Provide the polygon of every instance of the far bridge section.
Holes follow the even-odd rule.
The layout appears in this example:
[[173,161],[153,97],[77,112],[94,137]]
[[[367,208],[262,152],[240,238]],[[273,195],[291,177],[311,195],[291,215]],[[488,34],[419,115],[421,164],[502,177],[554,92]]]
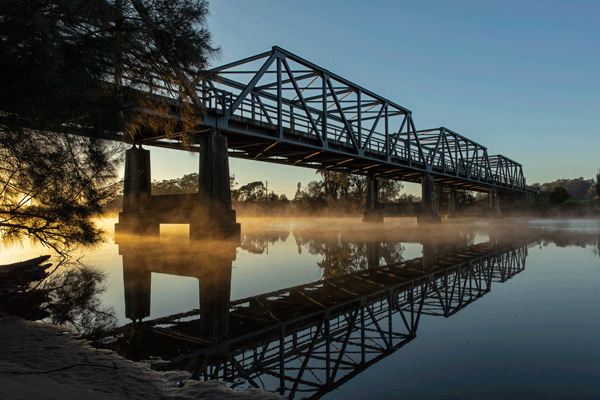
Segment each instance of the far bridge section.
[[[421,315],[451,316],[489,292],[494,282],[504,282],[524,270],[527,247],[489,243],[460,248],[443,255],[429,254],[425,246],[423,258],[370,268],[350,274],[230,302],[223,298],[229,309],[223,316],[223,306],[208,302],[219,310],[216,314],[201,304],[201,309],[126,326],[115,331],[116,336],[124,335],[116,346],[133,358],[159,357],[166,361],[159,369],[186,368],[198,379],[218,379],[231,382],[233,386],[253,386],[280,393],[289,398],[318,398],[351,379],[375,363],[397,351],[416,337]],[[227,327],[220,338],[214,337],[215,330],[202,331],[211,326]],[[218,315],[228,322],[218,323],[202,320]],[[190,268],[175,266],[178,271]],[[221,288],[218,293],[230,293]]]
[[[200,80],[197,85],[197,101],[203,104],[203,115],[191,133],[197,141],[184,145],[180,136],[168,137],[149,129],[140,131],[133,141],[138,144],[184,149],[201,152],[207,166],[201,174],[201,190],[217,198],[219,214],[227,215],[224,221],[216,222],[225,229],[236,230],[235,215],[224,211],[232,206],[224,199],[228,194],[217,186],[225,186],[223,168],[227,168],[227,156],[261,161],[364,175],[368,177],[366,220],[379,220],[377,178],[383,178],[422,183],[423,191],[421,213],[429,220],[439,220],[435,202],[435,184],[450,188],[490,192],[490,209],[499,214],[499,192],[531,201],[533,191],[526,187],[522,165],[502,155],[489,155],[486,147],[446,128],[416,130],[411,111],[279,47],[273,47],[271,51],[212,69],[206,74],[211,80]],[[160,89],[153,88],[154,99],[169,105],[171,118],[180,118],[181,100],[160,97]],[[139,96],[147,95],[143,87],[138,89]]]

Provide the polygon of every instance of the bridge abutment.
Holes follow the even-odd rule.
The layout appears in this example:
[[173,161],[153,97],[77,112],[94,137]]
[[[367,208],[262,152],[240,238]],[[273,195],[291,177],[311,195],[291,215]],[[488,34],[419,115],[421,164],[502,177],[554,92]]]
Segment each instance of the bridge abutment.
[[428,173],[423,175],[422,180],[422,193],[421,208],[417,217],[418,223],[422,223],[441,222],[441,219],[438,213],[436,205],[435,186],[434,179],[431,174]]
[[365,222],[383,222],[383,216],[380,211],[379,206],[378,197],[379,199],[379,190],[378,181],[372,176],[368,176],[366,186],[366,202],[364,215],[363,220]]

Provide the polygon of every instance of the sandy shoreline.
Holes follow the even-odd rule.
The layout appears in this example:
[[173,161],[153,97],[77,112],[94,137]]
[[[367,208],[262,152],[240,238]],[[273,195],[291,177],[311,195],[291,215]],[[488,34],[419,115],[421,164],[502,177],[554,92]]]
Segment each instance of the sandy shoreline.
[[[146,364],[129,361],[110,351],[93,348],[86,341],[80,340],[68,329],[41,323],[27,321],[20,318],[0,312],[0,398],[5,399],[137,399],[265,399],[281,399],[276,395],[255,389],[236,392],[217,382],[208,382],[186,381],[188,374],[184,372],[158,372],[151,369]],[[68,367],[75,364],[83,364],[59,371],[46,373],[43,372]]]

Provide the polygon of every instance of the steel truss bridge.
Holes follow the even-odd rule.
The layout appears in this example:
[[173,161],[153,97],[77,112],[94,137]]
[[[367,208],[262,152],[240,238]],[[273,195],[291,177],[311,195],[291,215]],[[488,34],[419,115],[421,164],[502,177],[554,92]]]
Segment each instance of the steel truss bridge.
[[133,331],[124,337],[138,337],[143,345],[137,348],[138,356],[157,355],[168,362],[164,369],[184,367],[192,371],[196,379],[217,379],[230,382],[233,387],[252,386],[279,393],[289,398],[318,398],[346,382],[383,358],[393,353],[415,338],[421,315],[451,316],[489,292],[493,282],[504,282],[524,270],[527,247],[502,246],[487,243],[468,247],[439,257],[431,267],[421,258],[380,267],[232,302],[229,313],[229,334],[218,343],[203,339],[199,322],[200,309],[121,328],[119,332]]
[[[437,184],[470,190],[485,191],[493,187],[516,192],[523,192],[527,190],[521,164],[501,155],[489,155],[486,147],[444,127],[425,130],[416,130],[411,111],[399,105],[278,47],[270,51],[213,69],[207,74],[212,79],[197,82],[197,97],[205,107],[204,116],[193,133],[200,135],[217,131],[228,138],[230,156],[269,162],[415,182],[420,182],[424,173],[432,174]],[[148,131],[135,138],[139,143],[174,148],[184,148],[179,137],[158,136]],[[182,100],[163,98],[155,88],[156,98],[171,105],[175,114]],[[141,94],[148,93],[141,88]]]

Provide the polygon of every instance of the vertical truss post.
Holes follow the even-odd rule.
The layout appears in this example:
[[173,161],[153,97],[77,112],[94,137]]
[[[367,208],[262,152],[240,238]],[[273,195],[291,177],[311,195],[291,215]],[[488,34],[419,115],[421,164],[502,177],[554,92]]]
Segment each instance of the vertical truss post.
[[388,292],[388,337],[390,349],[393,347],[393,333],[392,320],[392,292],[391,288]]
[[302,379],[305,370],[308,364],[308,362],[313,352],[319,336],[323,327],[324,321],[327,318],[325,317],[320,320],[317,327],[313,338],[308,349],[296,379],[290,393],[290,398],[293,398],[295,394]]
[[388,109],[388,105],[389,104],[385,103],[385,141],[386,149],[385,153],[386,159],[389,163],[390,159],[390,153],[391,155],[390,149],[390,145],[391,143],[389,135],[389,122]]
[[283,132],[282,109],[282,65],[281,58],[277,56],[277,109],[278,131],[278,136],[281,140],[283,137]]
[[325,322],[326,348],[326,383],[328,386],[330,382],[331,372],[330,364],[331,360],[330,358],[331,350],[331,346],[330,323],[330,315],[329,311],[326,311],[325,316],[326,319]]
[[358,110],[357,117],[357,140],[359,145],[359,149],[362,149],[362,117],[361,96],[362,92],[359,88],[357,91],[357,112]]
[[322,139],[324,143],[326,143],[328,134],[327,129],[328,120],[327,117],[328,110],[327,101],[327,81],[329,78],[327,74],[324,73],[321,75],[322,79],[322,135]]

